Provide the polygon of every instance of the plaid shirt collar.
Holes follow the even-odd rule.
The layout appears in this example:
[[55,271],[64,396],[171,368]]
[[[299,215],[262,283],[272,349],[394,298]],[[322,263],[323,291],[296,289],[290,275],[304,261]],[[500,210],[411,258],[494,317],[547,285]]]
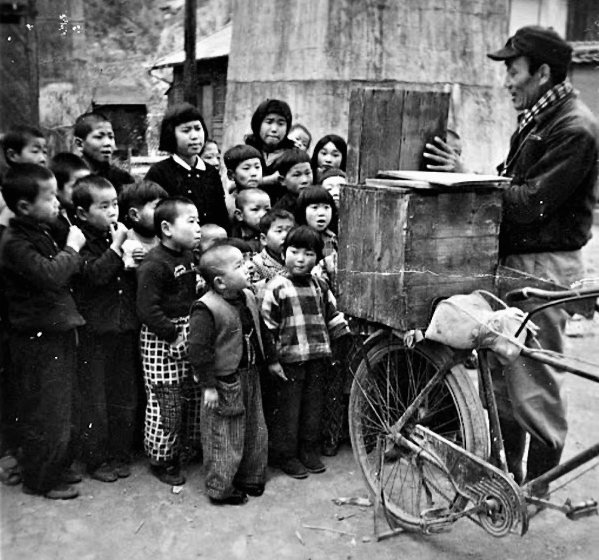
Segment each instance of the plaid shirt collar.
[[518,132],[520,132],[532,123],[535,118],[545,110],[553,105],[573,92],[573,87],[569,82],[565,81],[556,85],[549,90],[529,109],[522,112],[519,117],[519,121]]

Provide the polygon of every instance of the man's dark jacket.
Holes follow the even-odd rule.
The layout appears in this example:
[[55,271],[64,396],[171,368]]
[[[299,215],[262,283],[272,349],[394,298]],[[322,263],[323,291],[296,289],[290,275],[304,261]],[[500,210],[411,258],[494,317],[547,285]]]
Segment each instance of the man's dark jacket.
[[515,133],[512,137],[510,152],[506,161],[506,174],[512,177],[512,183],[504,192],[503,219],[500,232],[500,255],[545,252],[568,251],[579,249],[590,239],[598,169],[599,145],[599,126],[591,111],[572,93],[548,108],[535,118],[534,123],[519,134]]

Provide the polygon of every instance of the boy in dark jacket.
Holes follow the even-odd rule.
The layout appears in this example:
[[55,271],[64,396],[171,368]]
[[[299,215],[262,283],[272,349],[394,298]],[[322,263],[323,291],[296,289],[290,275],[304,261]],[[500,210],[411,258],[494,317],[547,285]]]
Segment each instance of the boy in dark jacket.
[[68,484],[81,479],[68,470],[71,460],[73,398],[76,384],[76,329],[84,324],[84,319],[77,310],[70,291],[70,281],[82,266],[79,251],[86,242],[82,232],[75,226],[70,229],[64,249],[60,250],[48,232],[50,225],[58,218],[57,182],[49,170],[37,164],[22,164],[7,173],[3,187],[3,194],[8,207],[16,214],[4,235],[0,249],[0,265],[6,289],[10,326],[10,349],[15,369],[19,374],[21,400],[20,404],[23,483],[24,493],[43,495],[51,499],[67,499],[77,497],[78,491]]
[[153,474],[164,483],[171,485],[184,485],[185,479],[180,470],[181,443],[199,444],[199,407],[199,390],[188,383],[189,367],[187,356],[187,338],[190,308],[196,297],[197,278],[193,250],[197,248],[201,237],[198,210],[191,200],[181,197],[173,197],[159,201],[154,213],[155,229],[161,240],[160,244],[148,253],[138,269],[137,311],[142,324],[140,346],[147,400],[144,435],[144,445]]
[[122,256],[122,246],[127,234],[127,228],[118,221],[117,191],[107,180],[97,175],[91,175],[78,181],[74,189],[72,198],[77,217],[86,238],[86,243],[81,252],[83,263],[82,270],[76,284],[76,302],[87,324],[81,329],[78,361],[81,390],[81,445],[83,459],[92,478],[104,482],[111,482],[129,476],[137,397],[136,377],[138,358],[137,346],[138,326],[135,305],[135,277],[133,271],[125,271]]

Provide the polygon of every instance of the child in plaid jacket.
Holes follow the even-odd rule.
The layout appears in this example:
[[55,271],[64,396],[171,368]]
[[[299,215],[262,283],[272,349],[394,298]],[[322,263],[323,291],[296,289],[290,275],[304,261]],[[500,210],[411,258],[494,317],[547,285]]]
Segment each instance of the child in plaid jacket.
[[320,459],[320,422],[322,405],[323,377],[328,372],[331,355],[331,340],[350,334],[344,315],[337,310],[335,298],[323,280],[311,276],[312,268],[322,256],[323,244],[319,233],[307,226],[301,226],[292,230],[287,236],[284,247],[286,275],[277,275],[267,284],[262,305],[262,315],[272,341],[266,347],[273,348],[276,355],[268,357],[269,369],[274,378],[272,384],[274,407],[269,423],[270,462],[294,478],[306,478],[309,472],[316,473],[324,472],[326,468]]

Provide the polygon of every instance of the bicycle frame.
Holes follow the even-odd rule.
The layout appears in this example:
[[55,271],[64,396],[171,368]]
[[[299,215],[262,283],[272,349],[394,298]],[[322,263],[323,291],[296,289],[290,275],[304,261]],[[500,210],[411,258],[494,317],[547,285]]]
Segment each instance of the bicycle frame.
[[[489,420],[489,427],[491,439],[491,454],[490,461],[503,471],[508,472],[502,434],[489,364],[487,350],[479,350],[479,379],[486,403]],[[535,501],[531,494],[532,488],[555,481],[599,455],[599,441],[568,460],[555,467],[533,480],[528,481],[522,487],[531,501]],[[577,376],[599,384],[599,375],[590,370],[583,369],[568,362],[566,356],[547,355],[538,350],[526,347],[522,349],[521,355],[541,363],[549,365],[569,372]],[[583,294],[577,294],[554,300],[539,306],[528,313],[519,328],[517,334],[521,332],[526,324],[539,312],[548,308],[569,302],[599,296],[599,290],[588,290]],[[599,372],[599,366],[595,369]]]

